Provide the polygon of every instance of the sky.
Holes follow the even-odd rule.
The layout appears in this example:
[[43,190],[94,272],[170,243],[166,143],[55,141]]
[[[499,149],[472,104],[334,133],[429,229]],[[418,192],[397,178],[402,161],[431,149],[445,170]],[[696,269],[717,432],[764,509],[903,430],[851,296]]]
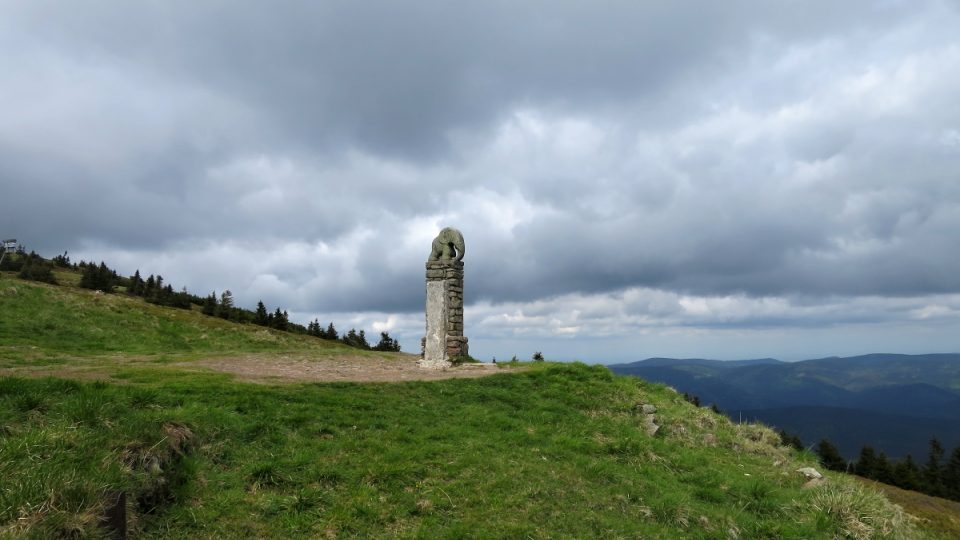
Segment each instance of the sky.
[[876,352],[960,352],[960,4],[957,0],[712,2],[635,1],[383,2],[321,1],[0,1],[0,233],[48,257],[67,251],[72,260],[103,261],[123,274],[160,274],[175,287],[200,294],[231,289],[238,305],[280,307],[302,325],[312,320],[398,337],[404,351],[417,352],[424,329],[424,266],[432,239],[445,225],[459,228],[465,237],[465,331],[475,358],[528,358],[537,350],[550,359],[611,363],[657,356],[797,359]]

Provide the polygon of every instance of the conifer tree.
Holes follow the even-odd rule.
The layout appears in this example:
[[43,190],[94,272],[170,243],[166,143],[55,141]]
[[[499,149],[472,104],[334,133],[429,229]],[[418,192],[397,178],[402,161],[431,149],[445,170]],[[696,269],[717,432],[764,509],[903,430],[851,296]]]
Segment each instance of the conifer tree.
[[257,305],[254,318],[254,323],[258,325],[265,326],[268,324],[268,313],[264,303],[260,300]]
[[156,281],[155,277],[151,274],[145,282],[142,297],[149,298],[153,296],[156,286]]
[[129,294],[137,296],[142,296],[143,292],[144,285],[144,281],[141,276],[138,268],[130,279],[130,286],[127,291]]
[[846,460],[842,456],[836,446],[824,437],[817,445],[814,451],[820,458],[821,463],[828,469],[838,471],[845,471],[847,466]]
[[894,481],[893,468],[885,452],[881,451],[877,456],[875,464],[875,469],[873,479],[886,484],[893,484]]
[[905,459],[898,462],[893,466],[893,470],[895,477],[895,485],[904,489],[918,491],[922,489],[923,483],[920,469],[914,460],[912,455],[908,454]]
[[383,351],[389,351],[400,352],[400,345],[398,341],[390,337],[387,332],[380,332],[380,340],[373,348],[374,350]]
[[286,311],[281,312],[280,308],[278,307],[273,314],[272,319],[272,327],[278,330],[286,331],[288,323],[288,317]]
[[97,269],[98,279],[100,285],[99,289],[107,293],[111,293],[114,292],[114,285],[116,276],[114,271],[113,271],[106,266],[102,261]]
[[96,273],[95,269],[91,266],[83,266],[83,270],[79,284],[80,288],[95,289],[96,287]]
[[202,313],[209,316],[216,316],[218,307],[216,294],[215,291],[208,296],[204,299],[204,303],[202,307]]
[[927,462],[923,470],[924,482],[925,486],[924,492],[936,496],[942,496],[943,492],[943,487],[942,476],[943,472],[941,462],[944,454],[944,450],[939,440],[935,437],[930,440],[930,449]]
[[318,320],[314,319],[312,322],[308,323],[307,331],[308,335],[315,337],[323,337],[324,333],[322,329]]
[[875,450],[869,446],[863,446],[858,459],[854,467],[854,473],[862,477],[872,479],[875,478],[877,468],[877,458]]
[[[782,444],[796,449],[801,451],[804,447],[803,444],[799,436],[791,434],[782,429],[778,431]],[[711,409],[716,409],[716,405],[711,403]],[[718,409],[713,411],[719,413]]]
[[25,259],[17,276],[22,279],[56,284],[57,282],[52,271],[53,269],[52,264],[47,261],[34,252],[31,252]]
[[943,475],[944,496],[953,500],[960,501],[960,445],[953,450],[949,460],[944,468]]
[[56,256],[53,258],[53,262],[56,266],[64,268],[71,268],[70,259],[67,250],[61,255]]
[[235,320],[234,307],[234,302],[231,290],[226,290],[221,293],[217,315],[221,318],[229,320]]
[[115,273],[106,266],[102,261],[99,266],[91,264],[86,265],[83,271],[80,282],[80,287],[89,289],[98,290],[109,293],[114,292]]
[[335,328],[334,323],[330,322],[323,337],[329,340],[338,340],[339,338],[337,330]]

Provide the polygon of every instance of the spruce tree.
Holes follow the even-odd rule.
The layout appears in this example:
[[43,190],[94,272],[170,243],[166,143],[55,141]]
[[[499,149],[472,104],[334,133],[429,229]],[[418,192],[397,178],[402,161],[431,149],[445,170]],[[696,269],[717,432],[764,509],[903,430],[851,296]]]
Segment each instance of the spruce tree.
[[67,250],[61,255],[56,256],[53,258],[53,262],[56,266],[64,268],[71,268],[70,259]]
[[[799,436],[788,433],[782,429],[778,431],[782,444],[793,448],[797,450],[803,450],[804,448],[803,444]],[[715,404],[711,404],[711,409],[718,413],[721,412],[717,409]]]
[[155,277],[151,274],[145,282],[142,297],[149,298],[153,296],[156,286],[156,281]]
[[944,450],[939,440],[935,437],[930,440],[930,451],[928,456],[928,460],[923,470],[924,482],[924,492],[936,496],[942,496],[943,492],[943,480],[942,476],[943,472],[941,462],[944,454]]
[[885,453],[881,451],[876,459],[875,466],[874,479],[885,484],[893,484],[894,481],[893,466]]
[[854,473],[864,478],[875,479],[877,471],[877,458],[875,450],[869,446],[863,446],[858,459],[854,467]]
[[895,476],[894,485],[909,490],[918,491],[922,490],[923,483],[920,469],[912,457],[909,453],[906,458],[896,463],[893,467],[893,471]]
[[842,456],[836,446],[824,437],[817,445],[814,451],[818,455],[823,466],[830,470],[841,471],[845,471],[847,465],[846,461]]
[[204,299],[204,302],[202,308],[202,313],[209,316],[216,316],[218,307],[216,294],[215,291],[208,296]]
[[400,346],[399,342],[389,336],[388,332],[380,332],[380,340],[373,348],[374,350],[383,351],[389,351],[400,352]]
[[96,289],[96,269],[91,266],[84,266],[79,285],[81,288],[92,289]]
[[264,304],[262,300],[258,301],[258,302],[254,318],[254,323],[258,325],[265,326],[268,324],[268,313]]
[[80,282],[80,287],[89,289],[98,290],[109,293],[113,292],[115,279],[113,271],[108,268],[103,261],[97,266],[91,263],[84,267]]
[[339,338],[338,333],[334,326],[334,323],[330,322],[323,337],[329,340],[338,340]]
[[944,496],[953,500],[960,501],[960,446],[953,449],[953,452],[945,467],[942,475],[944,490]]
[[271,326],[278,330],[286,331],[287,329],[288,317],[285,311],[281,312],[279,306],[275,311],[272,316],[272,322]]
[[231,290],[226,290],[221,293],[220,298],[219,307],[217,315],[221,318],[229,320],[235,320],[234,307],[234,302]]
[[32,251],[26,258],[17,276],[22,279],[57,284],[53,271],[52,263],[47,261]]
[[106,266],[102,261],[97,269],[98,281],[100,286],[98,288],[104,292],[109,293],[114,292],[115,276],[114,272]]
[[137,296],[143,296],[144,281],[141,276],[137,268],[134,275],[130,279],[130,286],[127,291],[129,294]]

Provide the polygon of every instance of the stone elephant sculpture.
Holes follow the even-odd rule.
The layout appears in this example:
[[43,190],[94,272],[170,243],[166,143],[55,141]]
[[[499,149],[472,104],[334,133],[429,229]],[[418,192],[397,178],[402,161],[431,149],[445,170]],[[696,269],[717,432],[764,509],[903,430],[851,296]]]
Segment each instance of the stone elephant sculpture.
[[437,237],[433,240],[431,252],[428,261],[461,261],[464,255],[465,249],[464,240],[461,232],[455,228],[447,227],[440,231]]

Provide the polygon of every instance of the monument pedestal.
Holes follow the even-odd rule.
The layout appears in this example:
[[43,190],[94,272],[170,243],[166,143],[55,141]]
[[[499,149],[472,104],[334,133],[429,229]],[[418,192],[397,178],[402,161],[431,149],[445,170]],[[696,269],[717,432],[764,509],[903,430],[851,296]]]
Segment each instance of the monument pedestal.
[[426,266],[426,335],[422,341],[422,353],[419,363],[420,367],[440,369],[450,366],[456,358],[468,355],[468,340],[463,334],[463,262],[455,260],[427,261]]

